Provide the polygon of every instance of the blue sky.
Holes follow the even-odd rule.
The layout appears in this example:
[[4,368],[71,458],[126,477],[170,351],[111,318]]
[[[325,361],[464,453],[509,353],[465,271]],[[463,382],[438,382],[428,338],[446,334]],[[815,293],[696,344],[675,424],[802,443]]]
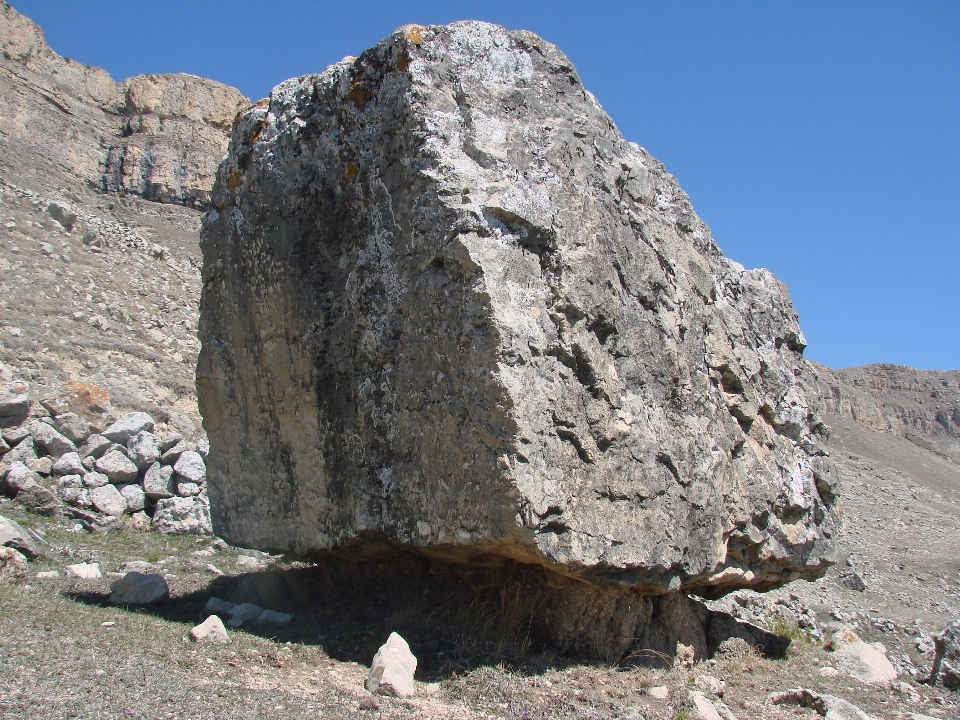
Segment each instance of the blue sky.
[[118,79],[142,72],[190,72],[234,85],[255,100],[287,77],[318,71],[346,55],[356,55],[405,23],[439,24],[469,17],[530,30],[557,44],[574,62],[586,86],[594,93],[627,138],[647,147],[679,180],[726,255],[749,267],[766,266],[788,285],[809,342],[807,356],[835,367],[886,361],[931,369],[960,369],[960,2],[789,2],[534,2],[371,2],[246,1],[14,0],[13,6],[40,24],[56,52],[105,69]]

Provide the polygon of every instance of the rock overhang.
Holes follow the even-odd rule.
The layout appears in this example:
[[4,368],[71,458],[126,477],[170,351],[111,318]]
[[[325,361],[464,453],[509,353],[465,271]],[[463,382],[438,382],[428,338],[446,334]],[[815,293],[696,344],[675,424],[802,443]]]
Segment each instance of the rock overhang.
[[739,587],[770,588],[797,577],[816,578],[832,560],[836,476],[822,443],[827,432],[803,391],[802,333],[785,288],[766,270],[749,271],[724,258],[677,183],[649,153],[624,139],[557,48],[529,33],[468,21],[442,27],[404,27],[359,57],[284,83],[238,118],[203,230],[204,273],[198,394],[212,448],[208,468],[215,528],[236,543],[303,554],[374,542],[460,559],[487,552],[541,565],[592,584],[630,587],[652,594],[684,589],[711,597]]

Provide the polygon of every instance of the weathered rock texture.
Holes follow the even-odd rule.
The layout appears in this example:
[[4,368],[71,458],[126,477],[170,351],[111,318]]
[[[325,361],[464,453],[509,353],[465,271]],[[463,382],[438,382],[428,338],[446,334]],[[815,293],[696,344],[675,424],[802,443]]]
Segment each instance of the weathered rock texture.
[[470,21],[443,27],[405,27],[359,57],[284,83],[238,119],[201,237],[204,262],[197,393],[210,443],[208,478],[215,531],[232,542],[265,549],[306,553],[384,541],[465,559],[480,551],[535,564],[591,584],[653,594],[683,589],[712,597],[738,587],[766,588],[823,572],[833,553],[835,476],[823,449],[824,429],[802,388],[804,339],[785,287],[765,270],[748,271],[724,258],[673,177],[641,147],[625,141],[558,49],[531,34]]
[[[227,131],[237,112],[250,103],[238,90],[214,81],[187,74],[141,75],[116,83],[106,71],[59,56],[46,44],[41,28],[4,2],[0,6],[0,46],[3,72],[0,76],[0,140],[26,152],[45,155],[51,165],[106,191],[125,191],[153,200],[191,205],[206,203],[218,163],[226,148]],[[35,90],[39,91],[42,101],[36,103]]]

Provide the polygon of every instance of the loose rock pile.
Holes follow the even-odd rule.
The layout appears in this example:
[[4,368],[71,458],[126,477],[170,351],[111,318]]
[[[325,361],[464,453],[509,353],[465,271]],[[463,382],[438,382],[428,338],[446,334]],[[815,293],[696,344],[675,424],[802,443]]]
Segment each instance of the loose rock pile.
[[88,529],[103,530],[118,526],[126,515],[134,526],[145,528],[151,526],[164,533],[205,535],[212,533],[206,487],[207,442],[188,443],[177,431],[161,437],[155,434],[156,422],[144,412],[130,412],[100,431],[76,413],[68,412],[41,417],[28,417],[30,405],[26,386],[0,388],[0,415],[15,426],[4,428],[0,450],[0,489],[29,510],[48,515],[66,514],[79,520]]

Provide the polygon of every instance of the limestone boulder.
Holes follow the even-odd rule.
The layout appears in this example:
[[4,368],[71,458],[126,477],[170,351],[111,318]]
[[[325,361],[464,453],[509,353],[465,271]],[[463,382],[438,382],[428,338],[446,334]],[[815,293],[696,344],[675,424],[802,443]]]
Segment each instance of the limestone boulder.
[[536,564],[597,586],[616,586],[650,594],[686,590],[712,597],[739,587],[771,588],[793,579],[819,577],[833,559],[837,521],[824,426],[803,387],[805,339],[785,286],[764,269],[748,270],[725,258],[672,175],[641,147],[625,140],[558,49],[530,33],[466,21],[439,28],[404,27],[354,60],[280,84],[269,98],[239,115],[202,230],[203,274],[198,395],[210,446],[206,469],[215,531],[233,544],[299,554],[384,541],[461,559],[478,550]]

